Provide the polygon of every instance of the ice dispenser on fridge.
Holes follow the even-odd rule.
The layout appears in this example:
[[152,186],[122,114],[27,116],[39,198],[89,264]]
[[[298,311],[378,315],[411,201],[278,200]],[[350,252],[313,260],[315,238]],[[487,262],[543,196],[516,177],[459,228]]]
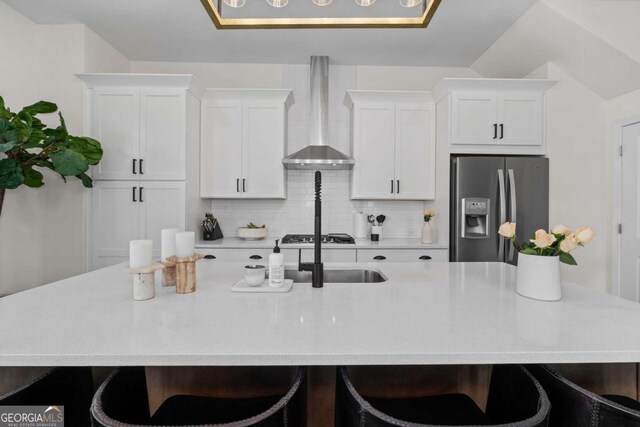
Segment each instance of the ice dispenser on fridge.
[[461,237],[468,239],[485,239],[489,237],[489,226],[490,204],[490,199],[484,198],[464,198],[460,201],[462,205],[461,210]]

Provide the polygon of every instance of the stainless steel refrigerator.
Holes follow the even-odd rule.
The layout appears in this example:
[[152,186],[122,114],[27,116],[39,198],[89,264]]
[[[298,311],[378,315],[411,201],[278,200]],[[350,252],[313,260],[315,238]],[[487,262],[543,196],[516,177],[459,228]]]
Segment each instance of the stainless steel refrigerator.
[[461,156],[451,158],[450,261],[499,261],[516,265],[518,253],[510,242],[496,234],[500,224],[507,221],[515,222],[518,237],[522,240],[531,238],[537,229],[548,229],[549,196],[548,159],[539,157],[473,157]]

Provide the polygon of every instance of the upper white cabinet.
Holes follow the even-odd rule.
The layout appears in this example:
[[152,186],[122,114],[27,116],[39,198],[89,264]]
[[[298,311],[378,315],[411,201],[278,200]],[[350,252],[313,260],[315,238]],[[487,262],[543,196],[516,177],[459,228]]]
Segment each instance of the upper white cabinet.
[[351,109],[351,137],[352,151],[355,161],[351,176],[351,199],[429,200],[435,198],[435,109],[427,92],[392,92],[348,91],[345,103]]
[[293,100],[290,90],[242,90],[208,89],[203,97],[202,111],[200,196],[204,198],[220,198],[281,199],[286,198],[286,171],[281,163],[286,151],[287,119],[287,111]]
[[104,159],[94,170],[94,178],[102,180],[124,180],[128,179],[149,180],[184,180],[186,176],[186,121],[187,101],[186,94],[189,87],[188,76],[165,76],[164,81],[155,76],[117,74],[113,75],[97,74],[79,76],[90,86],[91,135],[102,143],[104,151]]
[[444,79],[435,90],[438,108],[438,121],[447,127],[447,133],[438,137],[447,138],[451,153],[470,154],[518,154],[541,155],[545,154],[545,92],[556,83],[546,80],[484,79]]

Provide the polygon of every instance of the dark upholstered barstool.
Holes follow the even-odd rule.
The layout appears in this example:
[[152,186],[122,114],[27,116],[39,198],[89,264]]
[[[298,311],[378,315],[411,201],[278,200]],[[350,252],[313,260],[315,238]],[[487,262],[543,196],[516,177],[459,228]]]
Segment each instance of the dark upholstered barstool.
[[178,395],[166,399],[154,414],[150,415],[144,367],[129,367],[118,369],[108,377],[95,394],[91,408],[94,426],[115,427],[158,426],[178,426],[195,425],[204,426],[231,425],[235,427],[255,426],[266,427],[293,427],[303,425],[304,405],[302,385],[305,375],[305,368],[298,368],[292,387],[285,395],[249,398],[224,398]]
[[83,427],[90,426],[90,417],[89,410],[93,393],[92,375],[91,368],[53,368],[34,380],[0,397],[0,405],[64,406],[65,425]]
[[547,366],[537,366],[527,366],[530,371],[542,385],[548,394],[552,407],[549,426],[554,427],[566,426],[579,427],[640,427],[640,402],[627,397],[614,395],[600,396],[582,388],[562,376]]
[[481,410],[470,397],[463,394],[450,394],[424,397],[406,398],[367,398],[360,395],[350,380],[348,370],[342,366],[338,371],[336,398],[336,427],[432,426],[452,425],[456,426],[495,425],[508,425],[512,427],[525,427],[546,426],[550,408],[549,400],[539,383],[521,366],[494,366],[491,380],[486,413]]

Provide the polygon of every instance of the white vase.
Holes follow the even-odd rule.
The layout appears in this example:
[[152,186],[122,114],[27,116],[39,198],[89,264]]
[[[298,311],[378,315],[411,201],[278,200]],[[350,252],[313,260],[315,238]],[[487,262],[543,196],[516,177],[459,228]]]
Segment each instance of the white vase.
[[424,222],[421,235],[422,235],[422,243],[427,244],[435,243],[434,242],[434,229],[432,225],[431,221],[427,222]]
[[519,253],[518,260],[516,287],[517,293],[522,296],[538,300],[549,301],[556,301],[561,299],[562,295],[562,290],[560,272],[560,264],[558,256],[544,256],[530,255]]

